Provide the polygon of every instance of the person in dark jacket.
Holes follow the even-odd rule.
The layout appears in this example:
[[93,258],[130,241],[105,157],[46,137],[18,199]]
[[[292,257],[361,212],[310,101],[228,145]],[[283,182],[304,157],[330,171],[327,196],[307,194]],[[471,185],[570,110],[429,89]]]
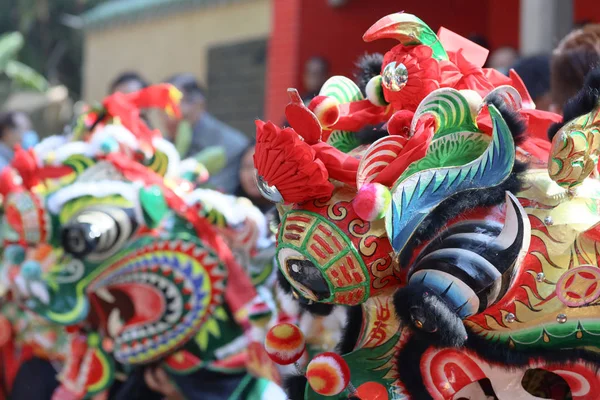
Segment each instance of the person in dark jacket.
[[[186,74],[180,74],[166,81],[179,89],[184,94],[180,105],[182,118],[190,124],[192,131],[191,139],[187,148],[181,156],[188,157],[196,155],[202,150],[214,146],[223,147],[226,151],[226,167],[210,178],[208,183],[217,189],[232,195],[240,186],[239,172],[242,155],[249,144],[249,140],[244,134],[220,121],[206,111],[206,93],[204,89],[192,75]],[[178,119],[167,118],[166,122],[169,138],[175,142],[179,123]]]

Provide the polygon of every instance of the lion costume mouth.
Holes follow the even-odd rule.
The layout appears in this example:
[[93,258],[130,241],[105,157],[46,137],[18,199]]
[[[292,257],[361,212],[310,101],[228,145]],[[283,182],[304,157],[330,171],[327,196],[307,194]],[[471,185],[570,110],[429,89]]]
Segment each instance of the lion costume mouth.
[[99,326],[113,339],[130,337],[144,337],[149,331],[164,331],[168,325],[177,319],[178,310],[181,306],[181,300],[175,288],[154,275],[147,274],[139,277],[138,281],[131,280],[100,288],[90,295],[90,300],[95,312],[93,313],[98,319]]
[[222,265],[203,247],[183,246],[181,242],[159,241],[146,237],[135,245],[136,249],[113,261],[106,267],[100,266],[101,273],[87,286],[86,295],[90,300],[91,311],[87,319],[114,340],[114,356],[118,361],[133,364],[147,363],[159,358],[184,344],[210,316],[217,304],[221,302],[224,287],[221,283],[225,277]]

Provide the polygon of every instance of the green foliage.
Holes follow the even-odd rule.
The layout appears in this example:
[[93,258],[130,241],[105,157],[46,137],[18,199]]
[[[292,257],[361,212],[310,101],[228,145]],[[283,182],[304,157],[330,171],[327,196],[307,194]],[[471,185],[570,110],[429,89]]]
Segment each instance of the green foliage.
[[4,73],[12,80],[20,86],[36,90],[41,92],[46,90],[48,87],[48,83],[44,77],[32,68],[18,61],[10,60],[7,64]]
[[5,70],[9,62],[13,60],[17,54],[22,48],[24,44],[24,40],[22,35],[18,32],[10,32],[4,34],[0,36],[0,70]]
[[[65,24],[65,16],[77,16],[106,0],[13,0],[11,1],[0,1],[0,32],[18,32],[7,36],[7,43],[0,42],[0,67],[4,65],[8,69],[6,73],[20,85],[42,90],[45,86],[40,78],[45,75],[52,84],[64,84],[73,96],[78,97],[80,93],[81,82],[82,49],[83,43],[81,31]],[[9,51],[7,59],[15,62],[8,63],[4,58],[4,44]],[[22,42],[19,46],[19,37]]]
[[28,66],[20,62],[15,60],[19,52],[24,47],[24,40],[22,35],[18,32],[10,32],[0,36],[0,75],[5,75],[18,85],[25,88],[41,91],[46,90],[48,85],[44,77]]

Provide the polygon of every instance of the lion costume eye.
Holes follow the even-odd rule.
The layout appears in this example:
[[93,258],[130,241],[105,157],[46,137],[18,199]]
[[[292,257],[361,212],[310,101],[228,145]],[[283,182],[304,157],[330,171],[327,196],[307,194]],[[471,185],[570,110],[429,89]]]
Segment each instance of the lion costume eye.
[[321,301],[326,300],[332,295],[328,284],[321,271],[311,261],[295,250],[287,248],[283,248],[279,253],[278,257],[281,269],[285,276],[293,287],[304,297],[309,300],[316,301]]
[[109,207],[101,207],[103,208],[88,209],[81,212],[72,218],[62,229],[62,241],[65,251],[78,258],[88,258],[91,260],[100,260],[110,256],[117,252],[129,238],[135,229],[135,223],[125,210],[119,208]]

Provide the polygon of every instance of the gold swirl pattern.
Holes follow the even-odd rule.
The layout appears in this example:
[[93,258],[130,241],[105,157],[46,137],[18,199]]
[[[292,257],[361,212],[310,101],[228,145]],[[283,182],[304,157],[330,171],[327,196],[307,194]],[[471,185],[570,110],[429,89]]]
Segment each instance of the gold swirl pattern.
[[356,219],[351,221],[349,225],[349,233],[356,238],[360,238],[359,249],[360,252],[363,256],[368,257],[372,256],[377,251],[377,245],[376,236],[370,234],[370,224],[367,222],[360,219]]
[[370,266],[371,274],[375,278],[372,283],[373,288],[377,289],[381,289],[390,283],[397,280],[394,273],[394,268],[389,265],[392,257],[386,258],[380,258],[374,261]]
[[[513,301],[500,306],[498,313],[486,312],[484,316],[485,325],[472,321],[465,321],[476,332],[491,338],[500,334],[526,332],[545,326],[556,325],[557,315],[567,315],[569,321],[585,321],[598,313],[599,298],[589,302],[586,307],[569,307],[559,297],[560,285],[565,286],[563,277],[584,266],[598,268],[600,252],[597,241],[584,233],[597,228],[600,223],[600,216],[597,203],[600,197],[600,181],[590,179],[586,180],[576,193],[561,200],[554,196],[560,189],[545,173],[545,179],[541,179],[540,171],[529,171],[525,178],[530,185],[517,196],[528,203],[523,205],[532,221],[532,244],[521,275],[530,275],[529,279],[521,280],[517,291],[522,291],[523,295],[516,295]],[[569,280],[569,293],[584,294],[586,288],[582,289],[578,281],[575,285]],[[552,340],[544,329],[540,329],[540,337],[531,340],[541,339],[547,344]],[[505,322],[510,313],[514,314],[512,323]],[[509,308],[510,304],[514,305],[514,311]],[[530,342],[517,342],[522,345]],[[513,346],[516,342],[510,339]]]
[[330,204],[328,208],[328,214],[327,214],[330,219],[336,221],[340,221],[346,218],[348,211],[346,207],[343,203],[341,203],[335,202],[337,203]]

